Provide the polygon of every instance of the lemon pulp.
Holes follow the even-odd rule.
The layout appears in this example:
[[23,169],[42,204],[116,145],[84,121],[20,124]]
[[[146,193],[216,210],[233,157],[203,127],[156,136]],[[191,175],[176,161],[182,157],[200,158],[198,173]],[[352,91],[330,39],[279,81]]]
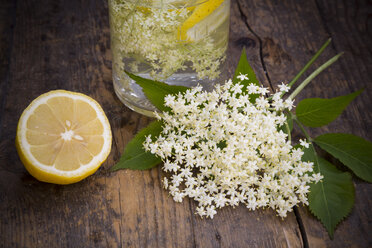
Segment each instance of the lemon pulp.
[[109,123],[102,109],[96,101],[89,97],[82,94],[60,90],[56,90],[42,95],[35,99],[26,109],[23,113],[18,124],[16,142],[19,155],[27,170],[36,178],[41,181],[62,184],[66,184],[79,181],[93,173],[97,170],[103,161],[105,161],[111,149],[111,132]]

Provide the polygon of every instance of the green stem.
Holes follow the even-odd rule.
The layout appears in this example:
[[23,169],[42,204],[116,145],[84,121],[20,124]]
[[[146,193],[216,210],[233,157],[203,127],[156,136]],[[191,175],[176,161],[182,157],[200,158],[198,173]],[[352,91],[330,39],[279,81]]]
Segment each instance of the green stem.
[[339,54],[335,56],[318,68],[303,81],[292,93],[288,98],[290,99],[294,99],[297,95],[297,94],[301,92],[304,87],[311,82],[312,78],[313,79],[324,70],[339,59],[339,57],[344,53],[339,53]]
[[[291,88],[296,82],[307,70],[317,59],[323,52],[328,45],[330,44],[331,40],[331,38],[329,38],[316,53],[307,63],[301,70],[288,84],[289,87]],[[285,92],[284,91],[281,95],[281,97],[287,93]],[[272,99],[272,97],[269,97],[269,99]]]
[[285,123],[285,125],[287,132],[288,136],[288,140],[291,141],[291,131],[287,120]]
[[322,53],[327,46],[328,46],[331,41],[331,38],[329,38],[316,53],[310,60],[303,68],[292,80],[288,85],[290,87],[294,86],[293,85],[303,74],[316,60]]
[[301,122],[297,119],[297,116],[292,114],[293,113],[290,113],[291,117],[296,123],[298,125],[302,132],[305,136],[308,142],[310,142],[312,145],[312,139],[309,134],[305,129]]

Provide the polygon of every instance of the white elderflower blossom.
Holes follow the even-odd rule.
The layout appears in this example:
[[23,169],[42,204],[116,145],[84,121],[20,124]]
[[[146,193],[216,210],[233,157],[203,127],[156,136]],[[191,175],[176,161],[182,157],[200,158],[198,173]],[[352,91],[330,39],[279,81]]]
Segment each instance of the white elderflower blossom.
[[281,85],[278,86],[280,91],[283,92],[288,92],[290,89],[290,87],[282,82]]
[[242,80],[247,80],[250,79],[246,76],[248,75],[242,74],[240,73],[237,77],[239,80],[244,81]]
[[[317,182],[323,178],[319,173],[312,175],[313,163],[301,161],[303,153],[302,149],[292,147],[287,135],[279,129],[287,121],[282,111],[292,107],[292,102],[283,101],[280,96],[281,92],[287,90],[285,86],[280,86],[280,92],[274,94],[271,101],[265,97],[267,89],[252,84],[247,86],[247,91],[258,95],[254,103],[251,102],[248,94],[242,91],[243,86],[229,80],[222,86],[218,84],[212,92],[203,92],[200,86],[188,90],[184,95],[170,96],[165,97],[165,105],[171,109],[170,113],[165,113],[162,117],[158,116],[163,122],[163,131],[154,142],[149,136],[144,143],[145,149],[160,157],[164,161],[163,170],[168,174],[163,180],[164,187],[170,192],[176,202],[180,202],[186,196],[198,202],[197,213],[201,216],[213,218],[219,208],[244,204],[250,210],[266,207],[274,209],[280,217],[286,217],[287,213],[292,211],[293,207],[301,203],[308,204],[307,197],[309,190],[309,183]],[[309,144],[303,140],[300,140],[302,146],[307,147]],[[245,79],[246,75],[240,75],[240,81]]]
[[300,139],[299,141],[301,146],[306,147],[304,148],[309,148],[309,143],[306,142],[308,141]]

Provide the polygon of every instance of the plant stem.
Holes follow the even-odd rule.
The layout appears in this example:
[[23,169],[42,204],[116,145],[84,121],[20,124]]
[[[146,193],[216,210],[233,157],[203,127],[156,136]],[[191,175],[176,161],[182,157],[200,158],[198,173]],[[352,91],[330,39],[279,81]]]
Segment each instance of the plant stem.
[[288,135],[288,140],[291,141],[291,131],[289,127],[288,120],[287,122],[286,120],[285,125]]
[[297,75],[296,75],[288,85],[290,87],[294,86],[293,85],[302,75],[316,60],[322,53],[327,46],[328,46],[331,41],[331,38],[329,38],[316,53]]
[[292,114],[293,113],[289,113],[291,114],[291,118],[294,120],[301,130],[302,132],[305,136],[308,142],[312,143],[312,139],[309,134],[305,129],[302,124],[297,118],[297,116]]
[[324,70],[339,59],[339,57],[344,53],[339,53],[339,54],[335,56],[318,68],[303,81],[292,93],[288,98],[290,99],[294,99],[297,94],[301,92],[304,87],[311,82],[312,78],[313,79]]

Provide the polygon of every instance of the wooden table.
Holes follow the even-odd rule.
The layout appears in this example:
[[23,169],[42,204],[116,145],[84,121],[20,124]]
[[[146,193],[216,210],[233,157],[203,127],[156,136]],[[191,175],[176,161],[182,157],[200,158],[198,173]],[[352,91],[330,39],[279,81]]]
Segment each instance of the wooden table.
[[[372,247],[372,186],[354,177],[356,193],[356,203],[349,217],[338,226],[334,240],[330,239],[322,224],[315,219],[305,207],[299,207],[283,221],[270,210],[249,211],[244,207],[222,209],[213,219],[202,219],[195,215],[196,204],[186,199],[183,203],[175,203],[161,187],[160,182],[162,173],[159,167],[145,172],[125,170],[110,173],[110,167],[117,162],[124,147],[137,131],[146,126],[152,120],[134,112],[123,106],[114,93],[111,76],[111,61],[107,4],[105,0],[1,0],[0,5],[0,81],[0,247]],[[276,1],[254,0],[232,0],[229,58],[229,68],[232,72],[238,61],[240,51],[245,45],[249,60],[263,85],[271,88],[282,81],[289,81],[304,65],[327,38],[333,38],[332,44],[315,65],[320,64],[341,51],[345,52],[344,56],[303,91],[299,97],[332,97],[348,93],[364,87],[364,93],[354,101],[340,118],[326,128],[310,130],[313,135],[329,131],[353,133],[372,141],[372,58],[371,54],[372,8],[371,2],[366,0],[335,1],[317,0],[286,0]],[[64,186],[41,183],[27,173],[17,155],[14,143],[18,119],[26,106],[39,95],[53,89],[65,89],[84,93],[96,99],[103,107],[111,123],[113,134],[113,144],[110,156],[97,173],[83,181],[72,185]]]

